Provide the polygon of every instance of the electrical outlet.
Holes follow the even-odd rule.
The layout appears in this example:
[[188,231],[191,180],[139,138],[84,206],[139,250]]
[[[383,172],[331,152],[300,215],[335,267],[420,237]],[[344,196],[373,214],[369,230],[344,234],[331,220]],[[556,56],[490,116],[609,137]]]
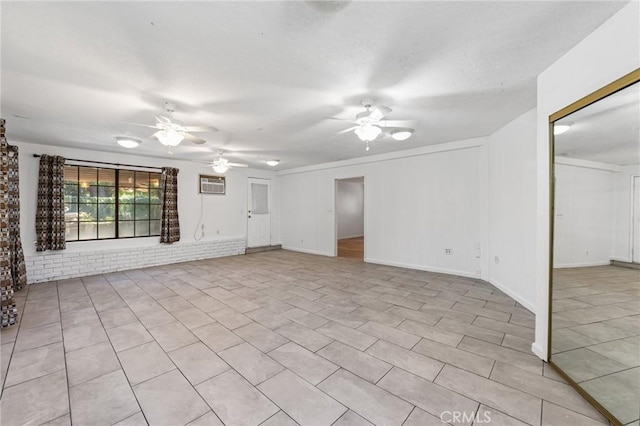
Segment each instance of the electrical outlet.
[[451,248],[445,248],[445,253],[443,254],[448,255],[452,255],[453,253],[453,249]]
[[501,263],[500,262],[500,258],[497,256],[494,257],[494,262],[497,264]]

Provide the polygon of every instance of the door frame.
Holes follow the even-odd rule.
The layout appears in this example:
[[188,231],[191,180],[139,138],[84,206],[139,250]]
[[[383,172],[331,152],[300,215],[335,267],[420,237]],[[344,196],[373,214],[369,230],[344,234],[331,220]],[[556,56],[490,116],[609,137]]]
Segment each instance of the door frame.
[[[637,226],[635,219],[636,215],[640,216],[640,211],[636,211],[636,206],[640,207],[640,200],[636,200],[636,193],[640,193],[640,188],[636,188],[636,186],[640,187],[640,175],[632,174],[631,177],[631,203],[630,210],[631,214],[630,221],[631,236],[630,241],[630,257],[629,261],[632,263],[640,263],[640,238],[636,247],[636,241]],[[638,257],[639,262],[634,261]]]
[[338,257],[338,223],[337,206],[338,184],[339,181],[347,180],[351,179],[362,178],[363,184],[363,232],[364,236],[363,261],[367,262],[367,241],[366,237],[367,231],[367,199],[368,201],[366,190],[367,187],[366,182],[366,177],[363,173],[363,175],[348,176],[344,177],[334,178],[333,195],[333,217],[334,221],[333,240],[333,257]]
[[268,245],[270,246],[272,243],[272,222],[271,224],[273,208],[272,203],[272,180],[268,178],[254,177],[247,177],[247,191],[245,195],[246,206],[245,210],[246,218],[246,248],[252,248],[249,244],[249,212],[250,206],[249,199],[251,192],[251,185],[252,181],[264,181],[268,182],[268,191],[269,223],[269,238]]

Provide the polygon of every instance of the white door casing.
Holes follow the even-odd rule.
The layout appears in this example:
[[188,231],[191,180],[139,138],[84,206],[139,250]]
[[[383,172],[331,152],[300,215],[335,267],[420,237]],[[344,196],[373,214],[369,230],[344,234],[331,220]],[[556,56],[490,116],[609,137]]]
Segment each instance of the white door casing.
[[254,247],[269,246],[271,243],[271,231],[270,227],[271,221],[271,181],[267,179],[249,178],[248,181],[247,236],[247,247]]

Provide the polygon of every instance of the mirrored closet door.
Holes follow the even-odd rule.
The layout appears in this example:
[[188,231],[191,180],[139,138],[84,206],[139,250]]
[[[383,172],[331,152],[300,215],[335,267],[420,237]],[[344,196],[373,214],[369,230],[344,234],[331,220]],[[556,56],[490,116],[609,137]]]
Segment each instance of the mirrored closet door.
[[553,182],[552,187],[552,245],[550,348],[550,363],[575,387],[615,424],[640,425],[640,127],[640,69],[628,75],[551,117]]

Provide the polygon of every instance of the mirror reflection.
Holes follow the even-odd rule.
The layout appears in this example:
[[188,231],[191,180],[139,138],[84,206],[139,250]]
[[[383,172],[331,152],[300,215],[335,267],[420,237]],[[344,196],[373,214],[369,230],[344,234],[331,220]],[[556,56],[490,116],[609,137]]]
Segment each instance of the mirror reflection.
[[555,182],[551,334],[551,361],[624,425],[638,424],[640,409],[640,83],[636,83],[554,122]]

